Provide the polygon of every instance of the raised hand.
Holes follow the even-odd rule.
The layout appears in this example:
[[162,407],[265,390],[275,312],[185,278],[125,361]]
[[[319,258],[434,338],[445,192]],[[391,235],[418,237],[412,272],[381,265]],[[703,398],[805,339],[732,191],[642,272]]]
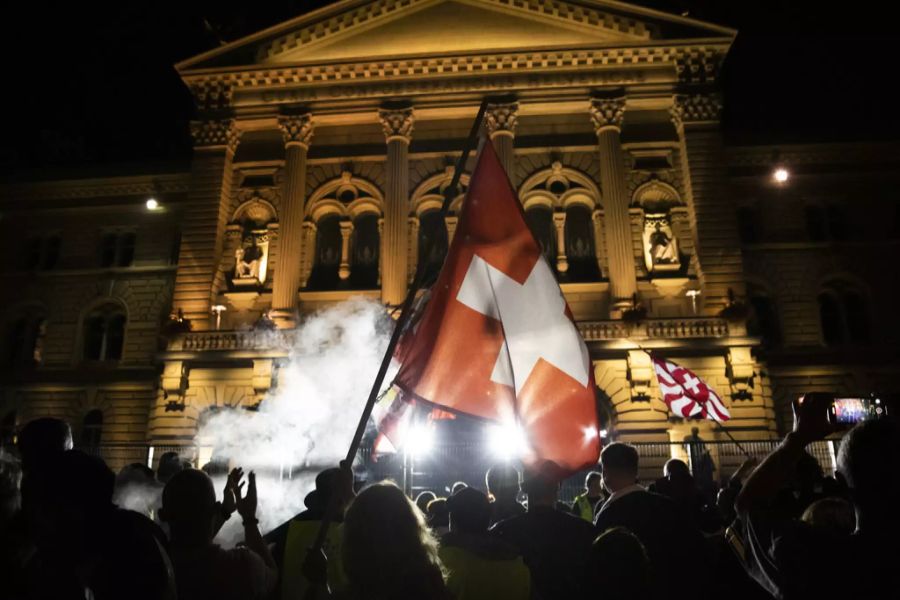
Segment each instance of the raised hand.
[[803,395],[793,407],[794,413],[794,419],[793,436],[805,445],[814,441],[823,439],[835,430],[834,425],[830,422],[828,413],[834,400],[833,394],[821,392],[814,392]]
[[238,512],[244,520],[255,520],[257,505],[257,495],[256,478],[255,474],[252,470],[248,476],[248,484],[246,494],[243,494],[244,481],[235,486],[236,507]]
[[225,514],[230,515],[236,510],[236,502],[235,491],[243,473],[242,468],[238,467],[231,470],[227,478],[223,492],[222,510]]

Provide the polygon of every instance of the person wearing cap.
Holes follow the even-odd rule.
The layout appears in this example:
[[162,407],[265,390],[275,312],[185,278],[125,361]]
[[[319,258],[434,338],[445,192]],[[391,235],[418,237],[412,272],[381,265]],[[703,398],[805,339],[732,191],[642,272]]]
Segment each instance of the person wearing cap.
[[582,596],[591,592],[588,585],[587,566],[591,545],[596,535],[592,525],[574,515],[555,509],[560,483],[568,474],[553,461],[543,461],[526,468],[523,488],[528,497],[527,513],[498,522],[490,531],[501,539],[517,547],[530,571],[534,589],[540,598],[569,598]]
[[278,567],[279,577],[275,599],[303,598],[309,584],[302,571],[308,549],[312,546],[333,495],[337,494],[335,500],[340,506],[331,524],[323,549],[328,558],[327,576],[329,589],[342,590],[347,584],[341,560],[340,542],[344,508],[352,497],[352,488],[348,493],[341,481],[341,471],[336,467],[319,472],[315,480],[315,489],[304,498],[306,509],[267,534],[266,541],[273,545],[273,554]]
[[492,508],[486,494],[469,486],[452,495],[448,500],[450,531],[441,537],[439,555],[448,573],[446,581],[448,589],[456,600],[528,600],[531,596],[531,575],[516,547],[488,533]]
[[518,502],[518,495],[520,491],[520,475],[517,469],[507,462],[494,464],[486,473],[485,481],[489,497],[491,501],[491,526],[508,518],[524,514],[526,511],[524,506]]

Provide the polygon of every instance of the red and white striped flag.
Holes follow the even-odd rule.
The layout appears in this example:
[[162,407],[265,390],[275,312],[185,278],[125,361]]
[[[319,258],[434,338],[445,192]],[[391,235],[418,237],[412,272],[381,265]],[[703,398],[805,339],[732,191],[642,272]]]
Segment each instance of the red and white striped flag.
[[650,355],[658,380],[663,399],[673,413],[685,418],[700,417],[707,418],[721,423],[730,419],[730,415],[719,396],[702,380],[689,370],[670,361]]

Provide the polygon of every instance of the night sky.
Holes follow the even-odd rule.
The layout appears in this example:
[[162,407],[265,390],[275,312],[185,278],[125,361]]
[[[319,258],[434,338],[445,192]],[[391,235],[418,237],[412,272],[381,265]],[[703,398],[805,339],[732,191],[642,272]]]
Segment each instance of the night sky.
[[[191,154],[186,122],[192,117],[192,104],[172,65],[178,61],[325,4],[322,0],[260,0],[238,3],[203,1],[130,0],[117,3],[66,3],[55,6],[34,2],[19,6],[15,18],[5,17],[4,54],[7,68],[5,90],[7,117],[0,141],[0,169],[7,177],[44,167],[84,174],[116,164],[142,162],[144,171],[150,163],[186,162]],[[636,3],[737,28],[740,32],[722,74],[726,105],[724,125],[728,141],[770,143],[900,139],[900,113],[896,93],[886,88],[896,76],[898,52],[895,15],[884,13],[884,3],[846,2],[839,13],[833,3],[783,0],[642,0]]]

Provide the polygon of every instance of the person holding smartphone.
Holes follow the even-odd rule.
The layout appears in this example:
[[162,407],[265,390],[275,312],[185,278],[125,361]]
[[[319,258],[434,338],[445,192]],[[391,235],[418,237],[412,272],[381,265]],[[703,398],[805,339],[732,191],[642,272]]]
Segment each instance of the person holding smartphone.
[[900,587],[900,571],[896,567],[900,562],[900,428],[894,418],[888,417],[860,422],[849,431],[842,441],[838,458],[838,471],[846,479],[857,516],[857,530],[842,542],[828,537],[799,520],[780,519],[771,508],[779,490],[789,479],[806,446],[833,433],[839,426],[834,417],[834,396],[824,393],[810,393],[794,406],[794,427],[777,449],[770,454],[748,478],[735,503],[743,546],[744,561],[749,573],[768,591],[778,598],[892,598]]

